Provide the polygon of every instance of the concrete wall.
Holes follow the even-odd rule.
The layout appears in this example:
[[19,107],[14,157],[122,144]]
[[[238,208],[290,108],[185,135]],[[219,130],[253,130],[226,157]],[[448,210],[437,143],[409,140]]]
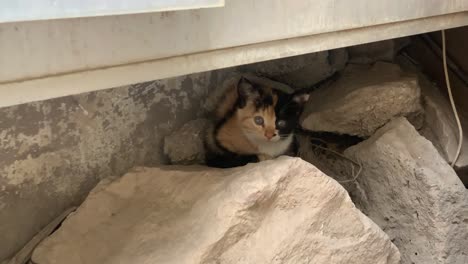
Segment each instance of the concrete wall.
[[112,175],[121,175],[135,165],[153,165],[165,162],[161,144],[163,137],[185,122],[204,114],[203,105],[208,93],[215,87],[229,70],[222,70],[139,84],[27,104],[0,109],[0,261],[15,252],[56,215],[73,204],[77,204],[100,179]]

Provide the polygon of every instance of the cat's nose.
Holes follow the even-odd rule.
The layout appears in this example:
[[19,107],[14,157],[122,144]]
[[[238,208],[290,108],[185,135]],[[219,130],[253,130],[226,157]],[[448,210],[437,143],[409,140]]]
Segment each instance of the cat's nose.
[[269,140],[273,138],[275,135],[276,137],[276,133],[274,132],[270,132],[266,131],[265,133],[265,137]]

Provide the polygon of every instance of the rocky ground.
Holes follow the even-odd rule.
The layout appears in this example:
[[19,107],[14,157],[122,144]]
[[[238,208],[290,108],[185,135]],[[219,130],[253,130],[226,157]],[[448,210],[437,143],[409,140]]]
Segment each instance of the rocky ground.
[[[65,221],[60,229],[42,243],[35,251],[32,259],[36,264],[75,263],[313,263],[437,263],[457,264],[468,263],[468,191],[450,164],[457,142],[456,126],[447,100],[434,85],[407,60],[396,55],[408,40],[398,40],[314,54],[268,63],[242,66],[239,70],[258,75],[279,89],[297,89],[312,88],[316,83],[338,72],[338,81],[314,89],[301,119],[303,131],[297,135],[299,146],[298,158],[282,157],[275,160],[224,170],[194,165],[203,163],[203,131],[208,123],[206,119],[191,120],[164,140],[164,152],[173,165],[156,168],[139,168],[112,182],[106,181],[98,185],[78,210]],[[465,146],[456,165],[457,170],[468,168],[468,150]]]

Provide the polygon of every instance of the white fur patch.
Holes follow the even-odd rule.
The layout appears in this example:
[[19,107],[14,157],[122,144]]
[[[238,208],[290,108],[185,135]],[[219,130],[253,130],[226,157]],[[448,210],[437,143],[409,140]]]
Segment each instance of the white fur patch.
[[290,146],[293,141],[293,134],[292,134],[287,137],[287,138],[273,142],[274,141],[264,141],[258,142],[260,141],[254,142],[259,145],[258,146],[259,152],[274,158],[283,154],[288,150]]

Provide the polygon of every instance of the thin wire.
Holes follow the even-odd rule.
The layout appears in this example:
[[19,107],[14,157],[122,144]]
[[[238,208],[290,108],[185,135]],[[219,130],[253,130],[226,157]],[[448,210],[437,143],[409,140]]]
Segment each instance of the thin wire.
[[452,162],[451,161],[451,166],[454,167],[459,157],[461,150],[461,149],[463,142],[463,130],[461,124],[456,107],[454,102],[450,83],[447,64],[446,47],[446,45],[445,30],[442,30],[442,48],[443,62],[446,84],[448,91],[449,98],[456,121],[458,128],[459,136],[458,147]]

